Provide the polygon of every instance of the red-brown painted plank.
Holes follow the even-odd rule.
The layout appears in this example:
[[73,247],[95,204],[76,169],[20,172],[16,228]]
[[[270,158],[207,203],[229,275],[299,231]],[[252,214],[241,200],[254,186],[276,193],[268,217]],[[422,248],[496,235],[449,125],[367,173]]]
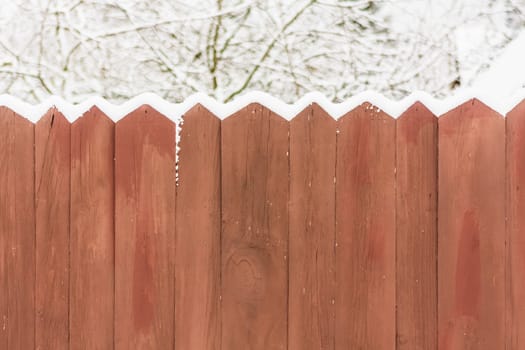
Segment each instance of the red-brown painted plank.
[[313,104],[304,110],[290,122],[290,217],[289,246],[289,349],[306,350],[333,349],[334,345],[335,295],[335,166],[336,156],[336,121],[317,105]]
[[336,327],[335,349],[362,349],[389,350],[395,348],[395,167],[395,120],[372,105],[364,103],[338,120],[337,151],[336,188]]
[[70,280],[70,349],[111,349],[113,345],[114,267],[114,123],[97,108],[93,107],[71,125],[71,187]]
[[116,349],[171,349],[174,343],[174,249],[175,227],[175,124],[148,106],[142,106],[117,123],[115,129],[115,338]]
[[175,349],[186,349],[219,350],[220,346],[220,231],[221,227],[220,204],[220,120],[203,107],[198,105],[184,114],[183,123],[180,134],[178,169],[176,241],[175,286],[176,295],[175,304]]
[[506,350],[517,350],[525,348],[525,225],[525,109],[525,103],[522,102],[507,114],[506,123],[507,163],[507,233],[508,241],[507,250],[508,254],[507,259],[507,317]]
[[[12,200],[8,192],[10,187],[9,184],[10,170],[9,161],[12,157],[11,143],[12,121],[11,112],[2,107],[0,110],[0,188],[6,195],[0,196],[0,291],[0,295],[5,296],[9,295],[8,257],[9,235],[9,221],[12,214],[10,209]],[[0,300],[0,349],[8,349],[8,330],[9,326],[8,301],[8,297],[2,297]]]
[[437,350],[437,169],[438,161],[437,119],[422,103],[416,103],[400,116],[396,123],[396,252],[397,350]]
[[440,350],[471,349],[503,349],[505,345],[505,166],[505,119],[477,100],[470,100],[439,118],[439,153],[438,258],[438,329]]
[[35,126],[35,184],[36,228],[36,289],[35,293],[36,313],[35,317],[36,349],[68,349],[69,325],[69,236],[70,182],[70,124],[60,112],[53,108],[42,117]]
[[289,125],[287,121],[258,104],[251,104],[221,122],[222,193],[222,349],[234,350],[249,349],[273,350],[287,348],[288,224],[288,139]]
[[32,123],[4,107],[0,107],[0,264],[0,330],[0,349],[24,350],[34,348],[34,320],[35,246],[34,191],[34,127]]

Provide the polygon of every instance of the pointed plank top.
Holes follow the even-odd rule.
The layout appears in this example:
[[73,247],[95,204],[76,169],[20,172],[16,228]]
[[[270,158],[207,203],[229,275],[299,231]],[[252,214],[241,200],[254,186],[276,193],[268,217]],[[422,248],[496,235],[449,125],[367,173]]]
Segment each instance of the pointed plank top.
[[336,120],[331,116],[329,115],[327,111],[323,109],[320,105],[316,103],[312,103],[312,104],[306,107],[293,118],[289,121],[292,124],[303,121],[305,119],[309,120],[311,119],[335,124]]
[[344,124],[352,120],[361,119],[359,120],[364,120],[364,119],[373,121],[374,120],[382,121],[386,122],[387,120],[394,121],[395,119],[391,116],[379,108],[368,102],[364,102],[341,117],[338,121],[339,124]]
[[171,119],[162,114],[154,108],[148,104],[144,104],[134,110],[125,116],[117,122],[117,126],[126,124],[143,123],[151,123],[153,122],[161,124],[165,124],[166,126],[175,124]]
[[506,117],[509,118],[520,118],[518,117],[524,118],[525,112],[525,99],[519,103],[511,110],[506,114]]
[[503,116],[493,109],[478,99],[474,98],[469,100],[447,112],[438,117],[442,121],[451,118],[483,118],[492,117],[503,118]]
[[98,106],[94,105],[80,117],[71,123],[74,125],[82,124],[85,122],[90,122],[99,121],[105,124],[109,125],[114,124],[113,120],[102,111]]
[[209,111],[206,107],[199,103],[192,107],[182,115],[182,119],[183,121],[187,121],[190,119],[198,118],[212,120],[220,120],[216,115]]
[[225,118],[222,122],[231,122],[241,118],[258,119],[263,118],[266,116],[271,119],[283,120],[282,121],[287,123],[287,120],[270,109],[263,105],[259,103],[251,103],[234,113]]
[[65,117],[56,107],[52,107],[44,114],[36,124],[37,128],[39,126],[48,126],[51,128],[55,126],[56,125],[70,125],[69,121]]
[[405,119],[423,118],[426,119],[437,119],[437,116],[421,102],[418,101],[413,104],[404,112],[399,116],[398,120]]
[[22,123],[22,125],[29,125],[29,124],[33,125],[33,123],[28,119],[21,115],[17,113],[12,109],[8,107],[4,106],[0,106],[0,119],[9,120],[5,122],[13,122]]

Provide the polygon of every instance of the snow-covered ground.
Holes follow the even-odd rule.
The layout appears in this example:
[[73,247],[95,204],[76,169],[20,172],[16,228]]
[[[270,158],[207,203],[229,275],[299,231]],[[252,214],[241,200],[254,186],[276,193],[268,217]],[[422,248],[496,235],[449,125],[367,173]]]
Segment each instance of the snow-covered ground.
[[504,99],[513,94],[521,89],[525,88],[525,29],[511,42],[506,46],[501,55],[492,62],[487,70],[483,72],[473,80],[472,87],[491,94],[492,98],[497,99]]

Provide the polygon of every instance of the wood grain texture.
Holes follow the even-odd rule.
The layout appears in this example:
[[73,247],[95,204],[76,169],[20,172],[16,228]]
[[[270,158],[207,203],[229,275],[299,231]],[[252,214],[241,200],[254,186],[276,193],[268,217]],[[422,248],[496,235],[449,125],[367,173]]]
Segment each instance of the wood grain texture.
[[288,220],[288,139],[289,125],[287,121],[258,104],[251,104],[223,121],[221,125],[222,139],[221,143],[222,163],[222,348],[230,350],[253,349],[270,350],[287,348]]
[[116,123],[115,135],[115,349],[171,349],[174,343],[174,248],[175,226],[175,124],[146,104]]
[[[6,195],[0,196],[0,291],[0,295],[5,296],[9,295],[8,259],[9,253],[8,249],[9,243],[9,226],[12,213],[10,209],[12,199],[10,198],[12,194],[7,194],[9,190],[9,182],[10,172],[9,161],[11,158],[11,132],[12,132],[10,111],[3,108],[0,111],[0,148],[0,188]],[[4,297],[0,299],[0,349],[8,349],[9,328],[8,297]]]
[[220,120],[203,107],[198,105],[185,113],[180,134],[178,170],[176,242],[175,287],[176,292],[175,307],[175,349],[187,349],[218,350],[220,346],[220,235],[221,223],[220,210]]
[[0,107],[0,264],[0,349],[21,350],[34,349],[34,324],[35,242],[34,187],[34,124],[4,107]]
[[69,230],[70,218],[69,214],[70,202],[70,124],[60,112],[53,108],[42,117],[35,126],[35,189],[36,223],[36,292],[35,301],[36,305],[35,328],[37,349],[68,349],[69,323]]
[[502,117],[477,100],[470,100],[439,118],[439,148],[438,265],[438,292],[439,350],[466,349],[504,349],[505,342],[505,193],[505,122]]
[[525,348],[525,225],[525,109],[525,105],[523,101],[507,114],[506,122],[507,162],[507,235],[508,240],[507,251],[507,292],[506,296],[507,304],[506,350],[517,350]]
[[290,122],[290,199],[289,264],[289,349],[305,350],[334,349],[335,293],[335,180],[336,142],[336,121],[317,105],[313,104],[304,110]]
[[385,350],[395,348],[395,145],[395,120],[370,104],[364,103],[338,120],[337,150],[336,189],[336,327],[335,349],[366,349]]
[[114,123],[97,108],[93,107],[71,125],[71,190],[70,279],[70,349],[111,349],[113,345],[114,275],[114,129]]
[[420,103],[416,103],[400,116],[396,123],[396,255],[397,349],[418,350],[437,350],[437,171],[438,159],[437,118]]

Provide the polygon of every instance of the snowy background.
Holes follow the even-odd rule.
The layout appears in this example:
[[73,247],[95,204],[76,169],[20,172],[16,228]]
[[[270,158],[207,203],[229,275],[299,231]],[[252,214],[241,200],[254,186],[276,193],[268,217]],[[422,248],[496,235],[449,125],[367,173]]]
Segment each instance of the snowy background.
[[388,97],[398,99],[417,89],[441,98],[468,87],[480,88],[490,94],[503,97],[523,87],[525,82],[525,0],[297,0],[293,1],[221,0],[117,0],[0,0],[0,93],[10,94],[32,103],[43,100],[50,95],[60,95],[71,102],[80,102],[95,94],[114,102],[121,102],[143,92],[153,92],[169,101],[178,102],[195,92],[202,92],[225,103],[249,91],[260,90],[276,96],[291,103],[310,91],[319,91],[336,103],[365,90],[376,90]]

